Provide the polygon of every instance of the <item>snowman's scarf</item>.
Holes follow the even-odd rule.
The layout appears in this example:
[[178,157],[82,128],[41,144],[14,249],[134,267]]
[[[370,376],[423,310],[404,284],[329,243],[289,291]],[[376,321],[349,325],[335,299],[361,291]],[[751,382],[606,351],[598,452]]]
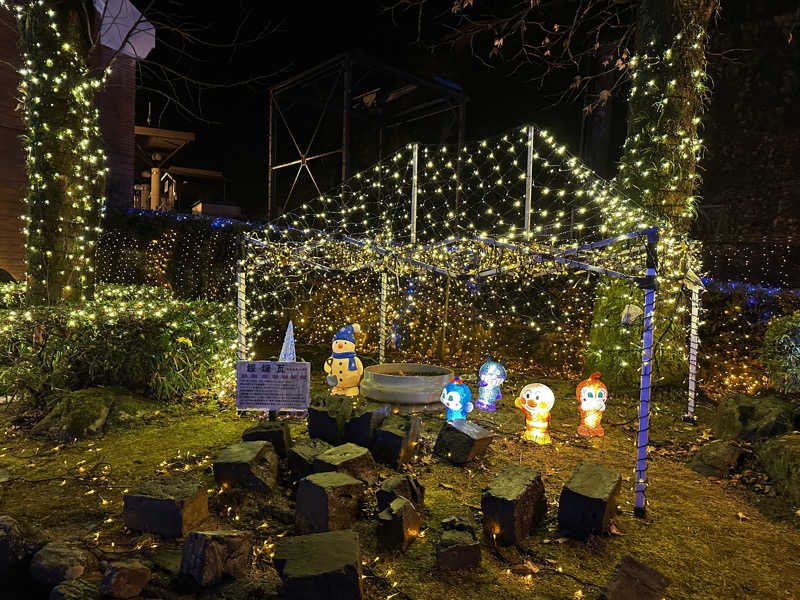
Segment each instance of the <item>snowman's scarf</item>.
[[356,354],[355,352],[343,352],[341,353],[333,352],[333,358],[337,359],[341,359],[348,358],[348,370],[353,371],[357,370],[356,359],[355,360]]

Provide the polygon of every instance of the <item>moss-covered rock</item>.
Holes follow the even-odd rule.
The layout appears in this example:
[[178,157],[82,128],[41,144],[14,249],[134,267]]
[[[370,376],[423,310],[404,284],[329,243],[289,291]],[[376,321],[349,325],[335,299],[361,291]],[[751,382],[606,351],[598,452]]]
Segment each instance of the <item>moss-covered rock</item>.
[[791,433],[774,438],[766,442],[757,449],[757,457],[767,473],[790,498],[795,503],[800,503],[800,433]]
[[65,393],[50,411],[33,429],[33,435],[65,442],[97,436],[109,427],[134,420],[152,409],[153,403],[145,398],[132,394],[122,389],[97,387]]
[[777,396],[764,396],[756,397],[738,393],[729,395],[723,399],[718,407],[714,430],[716,437],[725,440],[741,439],[752,442],[765,439],[791,431],[793,427],[792,420],[793,406],[786,400]]
[[715,440],[701,447],[694,455],[689,462],[689,467],[704,476],[724,477],[735,471],[739,466],[746,451],[734,440]]

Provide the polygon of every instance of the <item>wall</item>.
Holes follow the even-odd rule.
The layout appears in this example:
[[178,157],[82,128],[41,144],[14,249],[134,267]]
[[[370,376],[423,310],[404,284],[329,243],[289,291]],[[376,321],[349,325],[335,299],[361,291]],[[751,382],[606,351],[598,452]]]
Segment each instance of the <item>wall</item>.
[[25,167],[24,156],[19,138],[23,131],[21,113],[16,110],[18,102],[18,77],[16,71],[5,62],[18,64],[17,42],[15,32],[16,22],[4,11],[0,11],[0,267],[10,273],[16,278],[20,278],[24,271],[24,243],[21,231],[22,223],[20,217],[24,208],[23,200],[25,184]]
[[[0,266],[19,280],[24,274],[24,242],[20,217],[24,211],[25,159],[19,137],[23,132],[22,113],[16,110],[18,103],[18,75],[5,62],[17,64],[19,59],[15,29],[16,24],[5,11],[0,11],[0,111]],[[124,210],[132,205],[135,145],[133,132],[135,111],[135,60],[121,54],[114,63],[107,87],[97,96],[101,115],[101,126],[110,172],[107,183],[107,202],[110,209]],[[96,63],[106,65],[112,56],[112,50],[102,46]]]

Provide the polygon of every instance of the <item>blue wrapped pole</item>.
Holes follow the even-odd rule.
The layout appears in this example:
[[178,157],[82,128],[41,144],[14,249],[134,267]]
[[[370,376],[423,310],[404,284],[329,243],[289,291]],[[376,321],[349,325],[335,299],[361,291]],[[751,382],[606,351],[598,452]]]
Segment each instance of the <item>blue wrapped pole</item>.
[[637,453],[635,473],[635,503],[634,514],[643,518],[646,510],[647,462],[647,450],[649,431],[651,384],[653,346],[655,295],[657,286],[656,275],[656,247],[658,239],[658,232],[648,233],[648,247],[646,276],[641,284],[645,289],[645,295],[643,329],[643,344],[640,389],[639,418],[637,441]]

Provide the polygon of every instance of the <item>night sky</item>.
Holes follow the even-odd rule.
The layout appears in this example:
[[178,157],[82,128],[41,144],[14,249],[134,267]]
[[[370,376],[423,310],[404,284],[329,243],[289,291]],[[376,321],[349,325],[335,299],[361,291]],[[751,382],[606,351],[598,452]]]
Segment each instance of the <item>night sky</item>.
[[[510,66],[494,59],[489,67],[472,56],[468,47],[442,48],[434,52],[416,42],[416,14],[401,14],[395,23],[376,1],[320,2],[255,2],[231,0],[223,12],[219,6],[163,0],[157,3],[175,22],[197,28],[197,37],[220,45],[229,42],[241,24],[240,40],[249,40],[267,25],[274,30],[256,43],[236,48],[189,46],[191,60],[166,46],[182,44],[173,33],[161,31],[150,59],[199,80],[224,84],[259,77],[258,83],[203,91],[201,105],[204,122],[167,107],[158,95],[140,89],[137,99],[137,124],[144,124],[151,102],[154,126],[195,131],[199,140],[183,151],[174,164],[223,171],[229,182],[228,200],[240,204],[246,217],[263,218],[266,207],[267,87],[342,52],[355,49],[427,78],[440,76],[460,84],[470,99],[467,110],[467,140],[487,137],[529,121],[545,127],[603,176],[611,177],[625,132],[625,100],[619,96],[613,100],[611,142],[599,148],[591,146],[592,121],[585,122],[583,153],[580,146],[582,120],[581,101],[554,104],[575,73],[548,78],[542,88],[533,79],[535,71],[510,72]],[[724,2],[720,19],[710,27],[709,70],[715,90],[704,123],[708,149],[701,165],[704,182],[701,196],[709,211],[701,213],[698,228],[701,239],[728,243],[741,224],[729,217],[762,205],[780,205],[782,212],[800,210],[791,174],[800,171],[800,152],[791,132],[797,130],[800,111],[800,50],[787,34],[800,19],[796,0],[755,0],[751,2]],[[772,235],[782,227],[789,227],[792,219],[760,209],[754,218],[754,229]],[[433,17],[425,20],[424,38],[436,39],[442,32]],[[370,165],[375,157],[354,153],[353,170]],[[165,82],[146,76],[145,84],[164,89]],[[485,42],[475,48],[486,59],[489,48]],[[304,118],[315,122],[318,113],[310,109]],[[450,2],[430,3],[446,11]],[[776,179],[775,168],[784,173]]]

